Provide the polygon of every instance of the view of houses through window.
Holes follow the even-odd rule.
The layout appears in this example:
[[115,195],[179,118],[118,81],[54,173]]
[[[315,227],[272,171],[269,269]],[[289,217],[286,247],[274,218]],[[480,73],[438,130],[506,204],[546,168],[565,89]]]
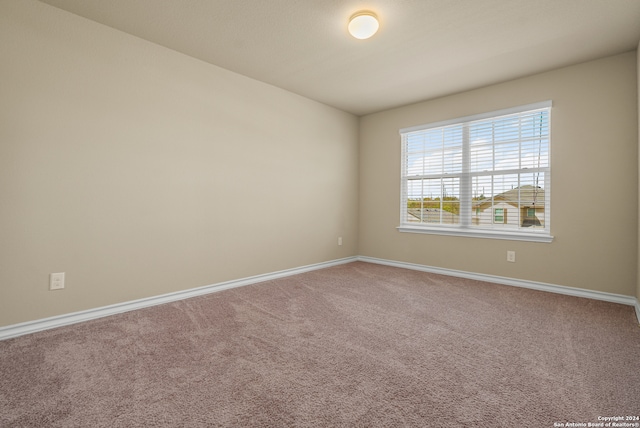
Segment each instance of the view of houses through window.
[[550,143],[549,126],[550,104],[511,113],[429,125],[401,131],[403,142],[403,186],[402,225],[459,227],[471,229],[482,228],[515,229],[521,231],[548,231],[549,205],[548,185],[550,173],[549,150]]
[[[471,225],[483,226],[498,225],[512,228],[525,227],[544,228],[545,204],[545,194],[543,188],[531,185],[525,185],[519,188],[515,188],[489,198],[483,194],[472,199]],[[455,225],[460,224],[460,202],[458,196],[438,196],[419,199],[409,199],[407,205],[407,222],[423,223]]]

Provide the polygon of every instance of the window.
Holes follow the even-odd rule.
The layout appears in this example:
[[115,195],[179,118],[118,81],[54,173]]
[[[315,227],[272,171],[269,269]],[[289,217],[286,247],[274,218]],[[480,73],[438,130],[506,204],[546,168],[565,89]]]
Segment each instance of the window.
[[550,123],[551,101],[441,122],[408,128],[400,130],[402,141],[402,160],[401,221],[398,229],[403,232],[431,233],[551,242],[550,227]]

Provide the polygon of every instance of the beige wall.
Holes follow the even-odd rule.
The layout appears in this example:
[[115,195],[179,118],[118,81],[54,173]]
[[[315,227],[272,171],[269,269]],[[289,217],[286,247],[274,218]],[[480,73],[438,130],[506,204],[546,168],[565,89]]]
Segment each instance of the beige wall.
[[[0,326],[356,255],[369,256],[624,294],[640,296],[638,213],[638,68],[634,52],[363,117],[359,129],[356,117],[171,51],[32,0],[0,1],[0,240]],[[399,128],[545,100],[554,100],[552,123],[552,232],[557,239],[551,244],[475,239],[399,233],[400,143]],[[67,289],[48,292],[48,273],[67,272]],[[506,250],[517,251],[517,263],[506,263]],[[607,209],[607,201],[615,201],[615,210]],[[337,236],[344,237],[344,246],[337,246]],[[575,210],[585,213],[576,220]]]
[[[636,292],[638,209],[638,130],[636,52],[631,52],[488,87],[362,117],[360,125],[360,166],[359,255],[368,256],[478,273],[489,274],[633,296]],[[400,138],[397,130],[401,128],[532,103],[553,99],[552,124],[551,232],[556,237],[552,244],[402,233],[398,232],[400,196]],[[506,250],[516,250],[516,263],[506,262]]]
[[[10,0],[0,2],[0,255],[0,326],[331,260],[357,255],[357,117],[232,73],[37,2],[26,0]],[[67,289],[48,292],[48,273],[66,271]],[[344,237],[344,246],[337,246],[338,235]]]
[[[640,148],[640,41],[636,52],[637,56],[637,79],[638,99],[637,103],[638,113],[638,143]],[[639,226],[638,245],[638,260],[637,265],[638,269],[637,280],[637,285],[636,296],[640,303],[640,228]],[[638,215],[638,221],[640,226],[640,208],[639,206]],[[639,171],[640,169],[640,156],[639,158]],[[640,190],[640,182],[639,184],[639,192]]]

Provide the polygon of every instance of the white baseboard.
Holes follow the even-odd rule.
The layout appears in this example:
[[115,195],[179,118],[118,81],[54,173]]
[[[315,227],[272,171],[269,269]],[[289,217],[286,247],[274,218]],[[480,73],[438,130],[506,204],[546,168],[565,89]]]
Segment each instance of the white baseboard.
[[77,323],[139,309],[176,301],[220,291],[280,278],[357,261],[379,264],[445,275],[520,287],[555,293],[587,298],[634,306],[637,318],[640,324],[640,303],[636,297],[530,281],[468,272],[363,256],[355,256],[346,258],[325,262],[234,280],[172,293],[136,300],[53,317],[0,327],[0,340],[7,339],[40,331]]
[[40,331],[77,323],[161,304],[168,303],[224,290],[271,280],[356,261],[357,256],[340,259],[259,275],[244,278],[162,295],[136,300],[58,316],[11,325],[0,328],[0,340],[7,339]]
[[358,256],[356,260],[365,262],[421,271],[476,280],[532,289],[542,291],[611,302],[625,305],[634,306],[638,322],[640,323],[640,303],[637,298],[630,296],[564,286],[518,279],[462,271],[409,263],[376,258],[364,256]]

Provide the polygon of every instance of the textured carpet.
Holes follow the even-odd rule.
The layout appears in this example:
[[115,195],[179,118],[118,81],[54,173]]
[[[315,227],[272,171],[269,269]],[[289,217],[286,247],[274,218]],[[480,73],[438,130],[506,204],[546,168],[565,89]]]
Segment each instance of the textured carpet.
[[632,307],[377,265],[357,262],[20,337],[0,342],[0,427],[124,427],[285,426],[430,427],[553,427],[555,423],[598,422],[598,416],[640,415],[640,332]]

